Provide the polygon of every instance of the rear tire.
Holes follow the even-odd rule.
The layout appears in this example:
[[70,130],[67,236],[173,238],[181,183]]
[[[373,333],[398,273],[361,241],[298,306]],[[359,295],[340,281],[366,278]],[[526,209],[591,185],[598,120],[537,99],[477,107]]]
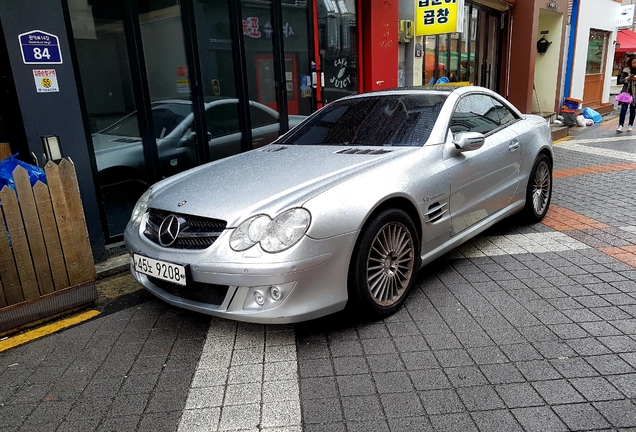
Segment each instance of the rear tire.
[[358,240],[351,261],[349,277],[349,296],[354,312],[366,319],[378,319],[391,315],[401,307],[413,285],[419,268],[419,241],[414,223],[404,211],[396,209],[388,209],[374,216],[367,224]]
[[552,194],[552,165],[550,159],[544,154],[540,154],[535,161],[529,179],[526,192],[526,203],[523,211],[523,215],[529,222],[539,222],[544,218],[548,211]]

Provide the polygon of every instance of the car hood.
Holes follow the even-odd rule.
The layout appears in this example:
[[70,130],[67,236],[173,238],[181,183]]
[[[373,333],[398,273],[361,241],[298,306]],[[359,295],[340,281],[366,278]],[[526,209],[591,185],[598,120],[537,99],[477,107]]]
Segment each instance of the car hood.
[[107,151],[111,149],[119,149],[122,147],[132,146],[136,145],[139,146],[143,140],[140,138],[111,135],[98,133],[94,133],[92,137],[93,146],[96,153],[101,152]]
[[169,211],[225,220],[229,227],[235,226],[248,217],[261,213],[274,217],[279,212],[293,206],[300,206],[308,199],[363,171],[415,149],[411,148],[395,148],[388,150],[376,147],[302,146],[285,146],[273,144],[262,148],[210,163],[167,179],[153,186],[151,207]]

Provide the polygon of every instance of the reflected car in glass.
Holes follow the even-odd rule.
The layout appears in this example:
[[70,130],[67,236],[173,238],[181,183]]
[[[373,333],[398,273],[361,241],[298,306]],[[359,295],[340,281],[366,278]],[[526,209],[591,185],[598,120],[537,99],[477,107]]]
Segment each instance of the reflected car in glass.
[[216,316],[261,323],[284,323],[314,319],[349,307],[366,318],[383,318],[401,307],[421,268],[503,219],[519,212],[527,221],[539,221],[545,216],[551,200],[553,155],[549,125],[541,116],[524,115],[493,91],[478,87],[432,87],[424,89],[403,89],[350,96],[331,103],[268,146],[189,170],[153,185],[139,200],[124,233],[134,277],[153,294],[176,306]]
[[[152,113],[154,132],[159,158],[159,170],[163,176],[169,176],[195,166],[197,162],[192,107],[191,101],[175,99],[152,102]],[[92,135],[98,171],[102,179],[101,184],[108,184],[130,178],[145,179],[145,169],[142,140],[139,132],[137,112],[133,112],[110,126]],[[212,161],[220,159],[240,152],[241,136],[238,117],[238,100],[230,98],[214,98],[205,103],[205,118]],[[277,111],[257,102],[250,101],[250,111],[252,123],[252,146],[257,148],[273,141],[279,136],[279,115]],[[305,120],[305,116],[289,115],[290,128]]]

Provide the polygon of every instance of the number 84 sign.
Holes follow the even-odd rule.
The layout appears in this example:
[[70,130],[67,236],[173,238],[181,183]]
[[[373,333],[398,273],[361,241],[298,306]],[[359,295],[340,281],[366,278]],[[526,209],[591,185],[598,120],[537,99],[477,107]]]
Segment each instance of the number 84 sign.
[[62,59],[59,44],[59,38],[55,35],[38,30],[35,30],[18,35],[24,64],[62,64]]

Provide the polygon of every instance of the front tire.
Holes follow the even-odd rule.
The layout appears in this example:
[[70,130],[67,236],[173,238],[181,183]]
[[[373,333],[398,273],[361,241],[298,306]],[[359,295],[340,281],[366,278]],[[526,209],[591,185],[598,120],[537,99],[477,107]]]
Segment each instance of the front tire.
[[365,318],[378,319],[391,315],[401,307],[414,283],[419,266],[419,239],[413,221],[404,211],[396,209],[388,209],[376,215],[367,223],[356,245],[352,258],[349,277],[349,294],[352,305],[357,313]]
[[526,192],[526,203],[523,212],[525,217],[531,222],[539,222],[544,218],[548,211],[552,194],[552,165],[550,159],[544,154],[540,154],[535,161],[529,179]]

